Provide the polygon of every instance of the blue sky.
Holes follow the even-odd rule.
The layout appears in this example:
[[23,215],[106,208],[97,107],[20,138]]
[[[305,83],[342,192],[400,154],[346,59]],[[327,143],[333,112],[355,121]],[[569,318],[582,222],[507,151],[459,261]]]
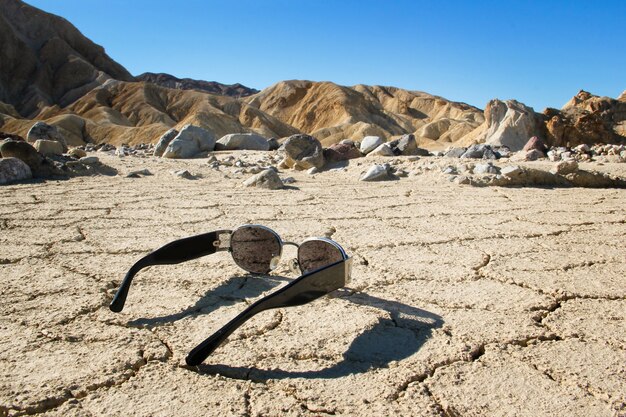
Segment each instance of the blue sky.
[[85,35],[104,47],[109,55],[135,75],[148,71],[226,83],[239,82],[259,90],[285,79],[327,80],[343,85],[366,84],[388,85],[423,91],[457,101],[463,101],[481,108],[492,98],[514,98],[540,111],[546,107],[560,107],[582,88],[598,95],[618,96],[626,87],[626,1],[519,1],[289,0],[185,0],[178,2],[158,0],[26,0],[29,4],[68,19]]

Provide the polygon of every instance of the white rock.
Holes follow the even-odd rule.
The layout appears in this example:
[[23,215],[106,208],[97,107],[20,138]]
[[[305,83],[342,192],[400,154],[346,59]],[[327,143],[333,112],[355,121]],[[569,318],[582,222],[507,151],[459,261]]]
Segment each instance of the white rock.
[[382,181],[389,180],[393,178],[390,171],[391,171],[390,167],[386,164],[384,165],[380,165],[376,164],[371,167],[361,176],[360,181]]
[[215,147],[216,150],[249,150],[268,151],[270,147],[269,142],[262,136],[252,133],[237,133],[225,135],[216,142]]
[[273,190],[280,189],[284,188],[284,184],[278,175],[273,169],[267,169],[251,177],[244,181],[243,185],[247,187],[255,187]]
[[372,151],[367,154],[367,157],[374,156],[395,156],[393,151],[390,146],[385,143],[383,143],[376,148]]
[[361,142],[360,150],[363,154],[367,154],[373,151],[377,148],[384,143],[383,139],[377,136],[365,136]]
[[64,151],[62,143],[52,140],[37,139],[34,144],[35,149],[40,153],[44,155],[62,155]]
[[206,130],[202,128],[188,124],[183,127],[179,133],[169,144],[163,154],[163,158],[191,158],[202,152],[214,150],[216,141],[212,134]]

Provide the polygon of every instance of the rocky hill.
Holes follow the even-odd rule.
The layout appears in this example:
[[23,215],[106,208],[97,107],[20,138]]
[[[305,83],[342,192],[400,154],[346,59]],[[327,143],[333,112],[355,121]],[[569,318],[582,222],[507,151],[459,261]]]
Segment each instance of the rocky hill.
[[84,36],[71,24],[63,18],[47,13],[26,4],[19,0],[0,0],[0,90],[0,102],[10,105],[23,117],[35,117],[44,107],[56,104],[63,106],[70,104],[95,87],[110,79],[129,81],[135,79],[125,68],[110,58],[102,47],[95,44]]
[[143,81],[152,83],[164,87],[183,90],[193,90],[202,91],[213,94],[222,95],[239,98],[240,97],[246,97],[258,93],[258,90],[250,88],[238,83],[229,85],[211,81],[196,80],[188,78],[180,79],[169,74],[147,72],[135,77],[139,81]]

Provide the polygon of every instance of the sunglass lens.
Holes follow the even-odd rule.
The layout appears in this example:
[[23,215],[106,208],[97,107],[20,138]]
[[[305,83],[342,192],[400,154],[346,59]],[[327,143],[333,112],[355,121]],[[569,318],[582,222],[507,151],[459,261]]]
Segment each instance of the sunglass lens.
[[236,264],[245,270],[249,272],[262,274],[270,272],[281,252],[281,246],[280,239],[273,231],[257,226],[244,226],[235,230],[231,237],[231,244],[232,256]]
[[341,249],[337,245],[327,241],[315,239],[307,241],[301,244],[298,251],[298,260],[302,273],[306,273],[313,270],[338,262],[344,259],[344,256]]

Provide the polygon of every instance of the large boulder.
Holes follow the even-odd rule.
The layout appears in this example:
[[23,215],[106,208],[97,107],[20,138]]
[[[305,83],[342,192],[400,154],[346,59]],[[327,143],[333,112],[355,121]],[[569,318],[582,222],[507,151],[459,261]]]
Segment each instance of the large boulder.
[[206,130],[200,127],[188,124],[183,127],[175,138],[169,143],[162,156],[165,158],[191,158],[202,152],[212,151],[214,150],[216,141],[212,134]]
[[28,165],[21,160],[17,158],[0,158],[0,184],[6,184],[11,182],[20,181],[32,178],[32,173]]
[[534,136],[540,138],[544,137],[545,128],[543,122],[543,116],[536,114],[532,108],[513,100],[500,101],[496,99],[490,101],[485,108],[485,122],[483,126],[484,131],[480,135],[476,137],[476,141],[485,143],[494,146],[506,146],[512,151],[517,151],[521,150],[530,138]]
[[367,136],[362,139],[360,146],[360,151],[366,155],[374,150],[384,143],[383,139],[378,136]]
[[305,134],[297,134],[289,137],[283,145],[285,150],[286,155],[284,163],[287,167],[302,170],[313,168],[321,169],[324,165],[325,162],[321,143],[313,137]]
[[43,156],[30,144],[22,141],[6,141],[0,145],[0,155],[4,158],[16,158],[21,160],[27,164],[34,173],[38,171],[44,160]]
[[393,149],[390,147],[388,143],[383,143],[373,150],[368,153],[367,155],[368,157],[387,156],[395,156]]
[[155,147],[153,155],[159,157],[161,157],[165,151],[167,147],[171,142],[179,133],[179,131],[173,128],[165,132],[159,139]]
[[325,160],[332,162],[343,161],[351,159],[359,158],[363,156],[360,150],[354,146],[354,143],[340,143],[331,145],[331,146],[323,151]]
[[267,151],[270,149],[270,145],[267,139],[259,135],[252,133],[236,133],[234,134],[228,134],[219,139],[216,143],[215,148],[217,150],[248,150]]
[[59,142],[62,146],[63,152],[67,152],[68,149],[66,141],[64,137],[55,126],[49,125],[43,122],[38,121],[31,127],[27,134],[27,142],[34,144],[38,140],[47,140]]

